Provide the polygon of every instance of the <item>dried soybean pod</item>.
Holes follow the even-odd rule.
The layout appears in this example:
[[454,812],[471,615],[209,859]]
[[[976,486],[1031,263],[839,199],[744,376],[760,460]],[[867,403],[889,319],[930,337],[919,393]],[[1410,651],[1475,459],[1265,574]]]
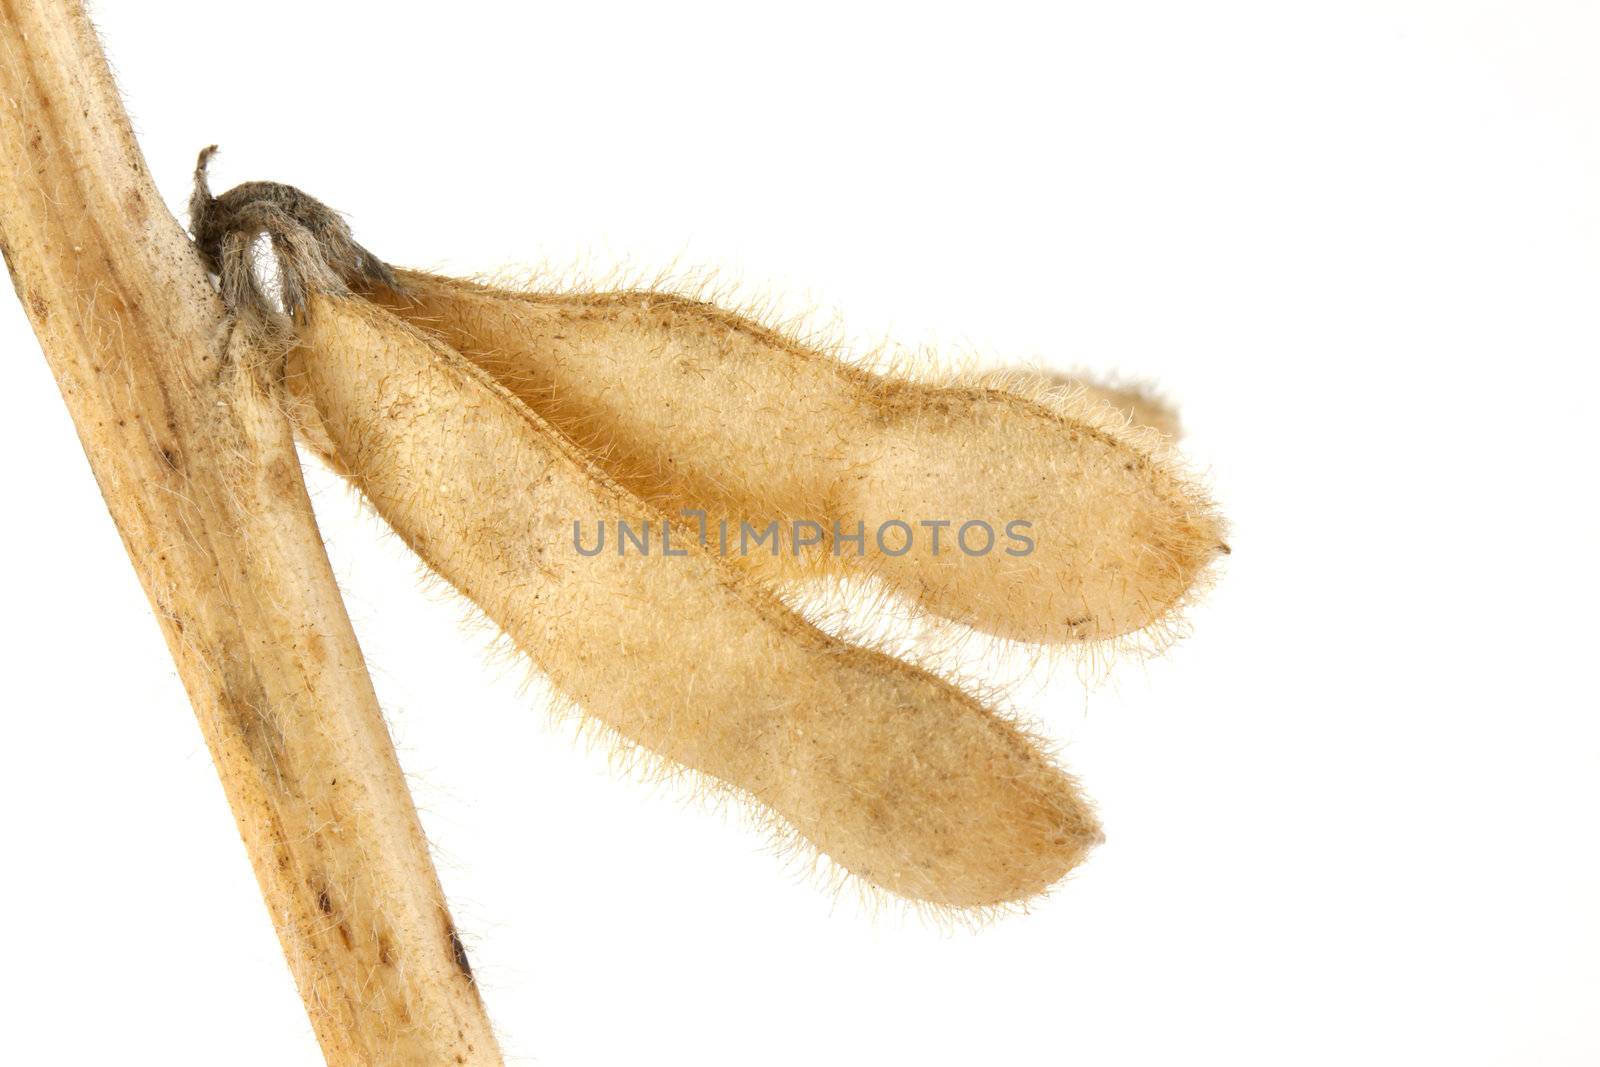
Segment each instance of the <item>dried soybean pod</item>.
[[462,356],[365,301],[313,294],[285,379],[321,424],[313,432],[391,526],[431,567],[487,613],[564,695],[623,739],[716,780],[758,802],[848,871],[897,894],[944,907],[984,907],[1027,899],[1064,875],[1099,838],[1095,819],[1071,781],[1029,737],[956,686],[894,658],[829,637],[789,610],[752,577],[692,545],[692,530],[675,526],[673,553],[582,555],[573,544],[573,520],[662,529],[660,514],[613,481],[565,437]]
[[[1223,545],[1221,521],[1203,491],[1179,469],[1155,434],[1138,430],[1100,404],[1070,397],[1055,403],[983,381],[934,385],[869,373],[738,315],[683,297],[648,291],[548,294],[508,291],[417,272],[399,271],[396,288],[373,286],[370,297],[464,353],[562,431],[595,453],[614,479],[671,513],[695,509],[762,527],[774,519],[807,518],[840,538],[807,559],[813,568],[873,576],[927,610],[1003,637],[1046,643],[1098,641],[1163,625],[1184,604]],[[752,553],[747,561],[778,581],[795,574],[788,552],[778,559]]]

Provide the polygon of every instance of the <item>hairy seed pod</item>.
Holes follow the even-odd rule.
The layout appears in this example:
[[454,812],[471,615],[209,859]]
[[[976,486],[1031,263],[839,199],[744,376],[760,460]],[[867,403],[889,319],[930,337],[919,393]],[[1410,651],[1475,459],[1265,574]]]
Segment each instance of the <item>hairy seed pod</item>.
[[[779,602],[755,577],[696,547],[692,527],[672,526],[672,556],[661,550],[662,515],[617,483],[552,426],[463,356],[370,303],[313,293],[285,377],[310,432],[402,538],[437,572],[482,609],[575,705],[632,744],[719,781],[762,805],[848,871],[897,894],[946,907],[985,907],[1027,899],[1072,869],[1098,839],[1097,823],[1072,782],[1028,736],[963,690],[917,667],[824,634]],[[583,556],[572,542],[575,519],[652,527],[653,552]]]
[[869,373],[713,305],[657,292],[537,294],[502,290],[417,272],[398,271],[395,287],[372,285],[371,298],[463,353],[601,461],[612,478],[673,514],[693,510],[760,528],[779,519],[786,538],[795,519],[813,520],[828,537],[798,568],[793,552],[749,554],[748,563],[776,581],[815,571],[869,575],[931,612],[1007,638],[1056,644],[1103,640],[1162,625],[1182,605],[1223,546],[1222,525],[1206,495],[1171,461],[1158,434],[1139,430],[1092,399],[1039,385],[1037,397],[985,380],[934,385]]

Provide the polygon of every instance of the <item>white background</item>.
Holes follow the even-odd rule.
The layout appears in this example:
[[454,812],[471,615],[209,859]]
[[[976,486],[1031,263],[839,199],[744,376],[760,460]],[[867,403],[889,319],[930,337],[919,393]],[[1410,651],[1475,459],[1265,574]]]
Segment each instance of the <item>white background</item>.
[[[486,998],[511,1060],[527,1064],[1594,1064],[1600,1061],[1600,735],[1593,677],[1597,567],[1595,404],[1600,337],[1600,7],[1558,2],[859,5],[240,3],[103,1],[97,15],[155,176],[179,213],[196,149],[220,141],[215,187],[260,177],[294,182],[347,212],[361,239],[389,261],[416,266],[709,267],[786,307],[837,309],[851,335],[1145,375],[1182,402],[1190,449],[1234,523],[1234,555],[1183,645],[1087,689],[1068,665],[1021,698],[1100,805],[1110,839],[1074,878],[1031,911],[976,931],[940,929],[892,904],[873,913],[781,864],[743,824],[616,773],[551,720],[517,668],[485,667],[486,640],[339,484],[313,473],[318,511]],[[185,698],[20,307],[0,297],[0,453],[8,457],[5,743],[0,748],[8,1063],[314,1064],[319,1057]]]

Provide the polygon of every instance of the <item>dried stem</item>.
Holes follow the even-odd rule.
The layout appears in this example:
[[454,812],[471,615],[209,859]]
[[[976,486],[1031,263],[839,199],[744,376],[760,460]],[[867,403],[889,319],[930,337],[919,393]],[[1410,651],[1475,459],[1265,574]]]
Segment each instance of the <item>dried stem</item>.
[[88,20],[72,0],[0,0],[0,248],[60,387],[110,511],[156,612],[223,782],[274,923],[328,1062],[335,1064],[490,1064],[500,1059],[309,507],[268,353],[234,329],[195,250],[163,207],[148,175]]

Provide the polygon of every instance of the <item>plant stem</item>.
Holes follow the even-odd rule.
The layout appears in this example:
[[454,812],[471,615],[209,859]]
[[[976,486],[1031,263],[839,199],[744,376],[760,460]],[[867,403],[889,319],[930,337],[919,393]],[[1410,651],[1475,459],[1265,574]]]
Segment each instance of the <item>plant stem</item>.
[[154,189],[88,20],[74,0],[0,0],[0,248],[66,402],[106,502],[157,616],[221,777],[283,948],[329,1064],[496,1064],[501,1059],[430,860],[424,836],[312,516],[270,361],[235,331],[193,248]]

